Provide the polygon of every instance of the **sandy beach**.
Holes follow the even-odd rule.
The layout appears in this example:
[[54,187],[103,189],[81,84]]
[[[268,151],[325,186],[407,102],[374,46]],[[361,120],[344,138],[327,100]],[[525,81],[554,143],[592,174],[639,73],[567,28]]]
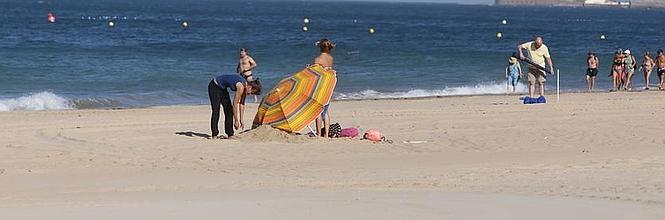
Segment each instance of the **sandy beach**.
[[[665,94],[653,92],[583,93],[562,94],[560,103],[551,95],[549,104],[527,106],[521,104],[516,95],[473,96],[401,100],[343,101],[333,103],[331,116],[344,127],[378,128],[393,144],[343,139],[329,140],[290,136],[268,129],[262,129],[239,135],[239,140],[208,140],[210,111],[208,106],[181,106],[115,110],[87,110],[4,112],[0,114],[0,219],[181,219],[194,217],[248,219],[665,219],[665,135],[662,127],[665,122]],[[250,105],[245,121],[250,124],[257,105]]]

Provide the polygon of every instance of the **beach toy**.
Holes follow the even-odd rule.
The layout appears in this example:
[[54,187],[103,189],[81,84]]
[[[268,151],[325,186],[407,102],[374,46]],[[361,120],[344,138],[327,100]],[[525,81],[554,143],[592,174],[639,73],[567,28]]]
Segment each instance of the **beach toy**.
[[315,120],[324,111],[324,106],[330,102],[337,80],[335,73],[326,69],[320,65],[315,64],[281,80],[273,89],[268,92],[261,102],[253,122],[253,129],[262,125],[269,125],[273,127],[284,131],[293,133],[300,132]]

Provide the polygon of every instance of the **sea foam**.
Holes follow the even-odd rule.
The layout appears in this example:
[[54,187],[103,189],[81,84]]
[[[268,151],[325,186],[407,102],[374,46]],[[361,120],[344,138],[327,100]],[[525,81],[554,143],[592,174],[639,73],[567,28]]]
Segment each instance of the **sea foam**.
[[41,92],[15,98],[4,99],[0,99],[0,111],[6,111],[29,110],[51,110],[68,109],[72,109],[73,107],[70,101],[62,97],[50,92]]
[[[365,90],[360,92],[346,93],[339,93],[333,98],[340,100],[378,99],[403,98],[436,97],[439,96],[451,96],[472,95],[495,94],[502,94],[506,93],[506,83],[494,83],[480,83],[475,85],[455,87],[448,87],[441,89],[428,90],[420,89],[416,89],[407,91],[395,92],[380,92],[373,90]],[[519,83],[516,89],[518,93],[528,92],[527,86]]]

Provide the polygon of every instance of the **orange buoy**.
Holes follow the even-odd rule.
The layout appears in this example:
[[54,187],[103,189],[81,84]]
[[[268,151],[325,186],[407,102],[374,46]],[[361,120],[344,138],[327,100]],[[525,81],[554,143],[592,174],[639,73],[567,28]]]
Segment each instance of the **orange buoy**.
[[54,15],[52,12],[48,12],[47,17],[47,21],[51,23],[55,23],[56,19],[55,13]]

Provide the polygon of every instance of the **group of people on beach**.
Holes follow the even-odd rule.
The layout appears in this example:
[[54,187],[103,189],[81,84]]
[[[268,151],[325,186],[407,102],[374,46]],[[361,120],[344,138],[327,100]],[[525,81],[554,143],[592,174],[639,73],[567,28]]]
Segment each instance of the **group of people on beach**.
[[[229,139],[233,137],[236,129],[241,131],[245,129],[244,116],[245,104],[245,100],[248,95],[260,95],[262,88],[258,78],[254,76],[253,71],[257,66],[256,61],[249,55],[249,51],[245,48],[241,48],[239,54],[239,61],[236,70],[237,74],[224,74],[214,77],[210,82],[208,86],[208,91],[210,102],[212,109],[211,122],[212,138],[219,138],[219,130],[218,125],[220,117],[220,110],[223,109],[224,117],[224,131]],[[315,44],[320,48],[320,54],[313,60],[312,64],[318,64],[329,70],[334,71],[334,64],[333,57],[331,52],[335,45],[331,40],[323,38]],[[330,124],[329,103],[324,106],[324,111],[316,120],[316,128],[320,135],[324,137],[328,137]],[[235,93],[232,101],[230,91]]]
[[[526,43],[518,44],[516,53],[511,56],[505,69],[505,78],[507,81],[507,92],[515,92],[519,80],[523,75],[523,70],[519,61],[524,61],[528,63],[527,73],[526,73],[529,84],[529,93],[530,97],[534,97],[536,83],[539,87],[539,95],[544,97],[544,85],[547,73],[554,75],[554,70],[553,63],[548,48],[544,43],[542,37],[537,36],[534,40]],[[658,50],[655,59],[649,51],[645,52],[641,65],[638,66],[638,61],[630,50],[626,50],[618,49],[614,55],[610,76],[613,80],[613,88],[609,91],[617,91],[622,90],[631,91],[633,86],[633,77],[636,71],[640,71],[643,73],[645,85],[644,89],[649,90],[651,74],[655,69],[659,79],[658,84],[659,91],[665,90],[665,51],[662,49]],[[596,77],[599,72],[600,61],[598,57],[594,52],[590,51],[587,57],[587,65],[586,78],[589,92],[593,90],[596,83]],[[527,56],[524,55],[523,51],[527,51]]]
[[[658,85],[659,90],[665,90],[665,53],[662,49],[658,50],[656,58],[653,58],[651,52],[644,52],[643,60],[638,69],[638,62],[637,60],[630,50],[626,50],[618,49],[614,55],[610,76],[613,82],[613,88],[609,91],[618,91],[620,90],[631,91],[633,86],[633,81],[632,79],[636,70],[643,72],[644,81],[645,85],[644,90],[650,90],[650,77],[655,68],[659,78]],[[588,91],[592,91],[595,85],[595,79],[598,73],[599,60],[596,54],[592,52],[589,52],[587,58],[587,65],[588,67],[586,75],[588,87]]]

